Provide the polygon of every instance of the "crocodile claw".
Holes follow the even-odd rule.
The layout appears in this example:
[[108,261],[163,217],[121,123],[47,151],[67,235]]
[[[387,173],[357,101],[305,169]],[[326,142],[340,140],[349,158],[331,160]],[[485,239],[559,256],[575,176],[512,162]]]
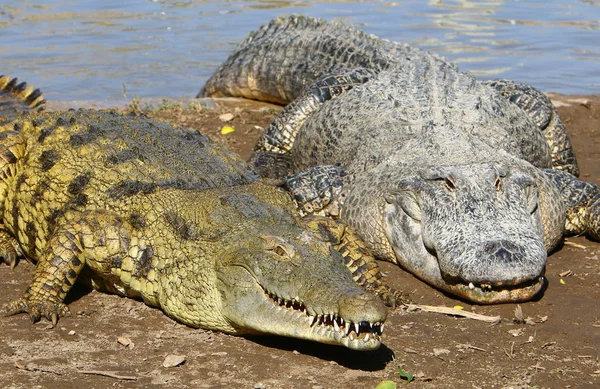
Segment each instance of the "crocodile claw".
[[402,306],[411,302],[409,297],[407,293],[401,290],[396,289],[392,288],[385,284],[380,284],[375,287],[369,288],[368,286],[366,289],[375,294],[380,298],[385,305],[392,309],[396,309],[397,307]]
[[28,313],[33,324],[38,321],[43,317],[50,321],[55,328],[59,318],[70,314],[68,307],[64,304],[59,302],[45,301],[36,301],[36,299],[29,297],[25,297],[14,301],[7,305],[4,310],[4,316],[10,316],[22,313]]
[[4,262],[12,269],[14,269],[18,263],[18,254],[16,250],[13,246],[9,244],[5,244],[0,247],[0,262]]

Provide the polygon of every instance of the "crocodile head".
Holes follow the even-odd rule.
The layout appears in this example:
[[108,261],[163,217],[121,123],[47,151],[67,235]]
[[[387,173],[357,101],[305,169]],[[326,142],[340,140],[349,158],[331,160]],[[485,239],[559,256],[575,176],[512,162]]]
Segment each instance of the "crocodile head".
[[234,333],[249,334],[279,335],[311,340],[323,343],[342,345],[355,350],[371,350],[379,348],[387,311],[380,299],[359,287],[354,280],[341,255],[328,243],[321,241],[319,237],[301,229],[290,231],[288,225],[281,228],[272,227],[267,231],[278,231],[277,236],[269,233],[251,234],[237,239],[237,248],[220,254],[217,265],[217,288],[220,295],[222,314],[232,328]]
[[544,282],[543,277],[547,255],[536,181],[526,170],[515,166],[508,168],[500,164],[485,163],[472,165],[428,167],[411,176],[400,179],[392,193],[388,193],[384,207],[385,231],[400,264],[423,280],[445,291],[469,301],[484,304],[523,301],[530,299],[539,292]]

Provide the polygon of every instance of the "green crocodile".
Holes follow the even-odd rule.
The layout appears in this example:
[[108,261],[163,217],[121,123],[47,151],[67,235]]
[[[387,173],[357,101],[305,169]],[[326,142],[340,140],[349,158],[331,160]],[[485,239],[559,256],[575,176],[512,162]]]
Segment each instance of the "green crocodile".
[[[3,225],[0,234],[0,256],[13,267],[20,253],[36,264],[34,277],[23,297],[7,305],[6,314],[28,313],[34,322],[44,317],[55,323],[69,311],[63,301],[76,280],[96,289],[138,299],[189,326],[216,330],[238,335],[265,334],[288,336],[364,350],[379,348],[387,311],[381,299],[358,285],[375,288],[381,276],[374,261],[351,228],[321,217],[299,218],[288,192],[261,183],[253,170],[237,156],[194,131],[160,123],[143,116],[119,114],[111,111],[78,110],[60,113],[42,113],[43,95],[2,75],[0,101],[7,102],[0,115],[4,124],[0,127],[0,213]],[[20,111],[35,111],[28,116],[13,114],[20,101]]]

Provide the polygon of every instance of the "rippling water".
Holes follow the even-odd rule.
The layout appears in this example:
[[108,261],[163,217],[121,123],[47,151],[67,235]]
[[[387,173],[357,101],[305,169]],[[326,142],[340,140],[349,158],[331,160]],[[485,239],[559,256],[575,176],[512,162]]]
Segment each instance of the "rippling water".
[[496,0],[364,1],[213,1],[191,0],[15,1],[1,0],[0,5],[0,53],[2,60],[0,72],[18,76],[43,89],[49,100],[107,100],[137,96],[194,96],[214,69],[247,33],[279,15],[300,13],[332,20],[336,19],[388,39],[410,43],[441,54],[481,78],[509,78],[530,83],[543,90],[572,94],[600,94],[600,0],[552,0],[510,1]]

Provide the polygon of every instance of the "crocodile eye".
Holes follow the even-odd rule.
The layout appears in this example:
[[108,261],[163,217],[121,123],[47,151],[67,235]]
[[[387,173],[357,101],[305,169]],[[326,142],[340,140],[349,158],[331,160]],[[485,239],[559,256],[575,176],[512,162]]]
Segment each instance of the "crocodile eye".
[[456,189],[455,183],[454,181],[454,177],[450,176],[448,176],[444,178],[444,180],[445,186],[451,191],[455,191]]
[[495,180],[494,185],[497,191],[501,191],[503,188],[503,183],[501,178],[499,177],[498,176]]
[[295,250],[293,246],[285,242],[285,240],[279,237],[271,235],[267,235],[261,237],[264,243],[263,244],[264,249],[268,250],[273,252],[279,256],[293,258],[295,255]]
[[285,249],[281,246],[276,246],[273,250],[277,255],[282,256],[286,256],[287,253]]

